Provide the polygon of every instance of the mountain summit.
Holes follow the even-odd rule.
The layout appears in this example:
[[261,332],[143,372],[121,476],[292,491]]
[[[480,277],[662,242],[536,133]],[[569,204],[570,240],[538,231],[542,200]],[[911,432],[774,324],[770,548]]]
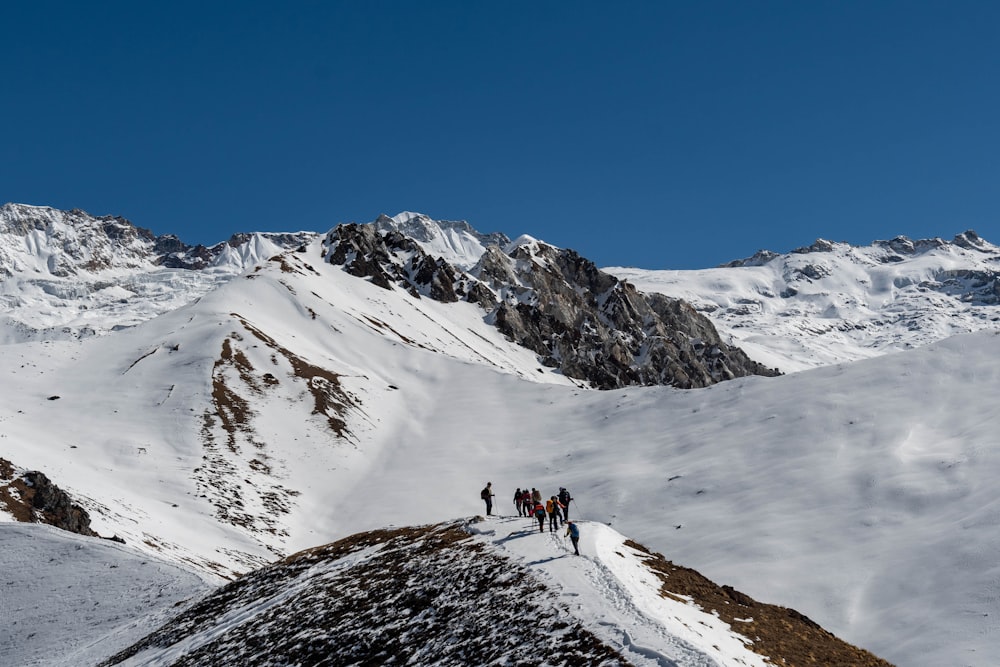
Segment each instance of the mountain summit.
[[395,231],[411,238],[419,244],[428,255],[438,257],[462,270],[468,270],[474,266],[489,246],[505,247],[511,240],[502,233],[483,234],[477,231],[466,221],[436,221],[423,214],[410,212],[403,212],[391,217],[382,214],[372,224],[381,233]]

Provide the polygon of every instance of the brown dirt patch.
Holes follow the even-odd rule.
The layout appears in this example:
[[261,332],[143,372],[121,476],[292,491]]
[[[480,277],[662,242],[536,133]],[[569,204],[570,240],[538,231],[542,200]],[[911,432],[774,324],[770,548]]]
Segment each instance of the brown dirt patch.
[[796,610],[759,602],[729,586],[719,586],[692,569],[676,565],[630,539],[625,545],[646,555],[645,564],[662,580],[661,595],[677,599],[678,595],[690,598],[703,610],[715,613],[735,631],[750,640],[749,647],[775,664],[796,667],[893,667],[889,663],[864,650],[844,642]]

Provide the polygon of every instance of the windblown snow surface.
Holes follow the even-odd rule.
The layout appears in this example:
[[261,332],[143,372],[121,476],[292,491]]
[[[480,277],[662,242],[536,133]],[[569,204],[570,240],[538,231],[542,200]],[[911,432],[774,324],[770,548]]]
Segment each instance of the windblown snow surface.
[[[601,524],[762,601],[794,608],[842,638],[900,666],[995,665],[1000,645],[995,619],[1000,615],[1000,509],[997,388],[1000,377],[1000,336],[991,331],[955,337],[914,350],[772,378],[745,378],[698,390],[649,387],[597,393],[538,365],[533,355],[500,337],[471,303],[442,304],[369,284],[321,262],[318,243],[301,253],[289,253],[208,293],[198,301],[121,332],[81,341],[29,342],[0,346],[0,454],[22,468],[41,470],[88,509],[96,531],[210,576],[228,577],[301,550],[366,530],[436,523],[482,511],[478,491],[491,480],[502,508],[516,487],[535,486],[548,496],[564,485],[575,495],[575,514],[591,523],[594,540]],[[545,537],[515,541],[522,558],[542,561],[553,556]],[[634,636],[628,641],[664,654],[680,634],[667,639]],[[23,594],[19,578],[5,582],[4,603]],[[21,642],[14,647],[13,662],[33,656]],[[703,648],[719,665],[742,664]],[[5,573],[13,548],[0,550]],[[677,665],[710,663],[677,657]],[[566,577],[587,577],[576,565]]]

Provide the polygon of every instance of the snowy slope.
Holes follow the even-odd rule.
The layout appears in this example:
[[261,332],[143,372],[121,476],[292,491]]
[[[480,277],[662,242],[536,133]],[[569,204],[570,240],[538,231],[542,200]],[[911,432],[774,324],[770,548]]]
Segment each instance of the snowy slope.
[[[673,559],[762,600],[794,607],[847,640],[901,665],[990,664],[998,646],[989,621],[999,613],[995,480],[1000,470],[994,444],[1000,418],[991,398],[1000,376],[997,335],[964,336],[908,353],[769,379],[743,379],[696,391],[653,388],[593,393],[536,366],[533,356],[497,336],[470,304],[443,304],[380,288],[315,261],[321,251],[315,246],[228,283],[195,303],[113,336],[76,342],[28,343],[0,348],[0,364],[8,381],[0,391],[1,447],[6,458],[23,467],[40,469],[85,504],[99,533],[122,535],[128,543],[223,574],[362,530],[439,521],[478,510],[478,489],[490,478],[497,489],[570,487],[580,516],[607,524]],[[318,406],[314,389],[331,383],[302,369],[319,367],[337,375],[344,406]],[[250,410],[242,422],[232,408],[212,403],[227,391],[242,398]],[[205,414],[232,414],[232,433]],[[339,436],[329,415],[344,421]]]
[[43,525],[0,523],[0,558],[4,580],[3,594],[0,598],[0,654],[4,665],[23,667],[77,667],[91,665],[140,639],[177,611],[177,605],[206,593],[213,587],[192,572],[158,560],[127,546],[80,536]]
[[783,255],[762,251],[751,258],[712,269],[692,271],[650,271],[634,268],[609,268],[605,270],[636,285],[642,291],[657,292],[690,302],[754,359],[787,372],[867,358],[924,345],[961,333],[1000,328],[1000,249],[969,231],[948,242],[938,239],[915,241],[902,237],[861,247],[820,240],[811,246]]
[[[580,516],[606,524],[679,562],[762,600],[794,607],[847,640],[901,665],[992,665],[1000,647],[990,622],[999,612],[996,526],[999,412],[994,408],[1000,338],[988,331],[850,364],[833,364],[780,378],[739,380],[693,392],[662,388],[591,392],[538,365],[534,355],[502,338],[470,303],[444,304],[371,285],[321,261],[318,243],[221,284],[198,300],[130,328],[97,338],[0,345],[0,455],[23,467],[42,470],[89,509],[98,532],[123,536],[130,545],[222,576],[245,571],[277,557],[362,530],[437,522],[479,510],[478,491],[489,478],[497,489],[570,487]],[[844,348],[826,354],[824,363],[864,349],[845,337]],[[804,346],[811,341],[800,332],[787,340]],[[985,296],[968,309],[990,310]]]

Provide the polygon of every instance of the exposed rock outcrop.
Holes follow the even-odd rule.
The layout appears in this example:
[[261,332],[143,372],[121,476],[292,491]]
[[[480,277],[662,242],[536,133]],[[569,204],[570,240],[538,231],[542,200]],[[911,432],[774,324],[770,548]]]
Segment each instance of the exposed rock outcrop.
[[724,343],[709,320],[681,300],[640,293],[630,284],[597,269],[593,263],[574,252],[528,239],[509,245],[505,251],[496,245],[487,246],[478,263],[466,273],[426,253],[418,243],[393,228],[382,233],[373,225],[340,225],[328,234],[324,244],[326,260],[383,288],[401,287],[415,297],[425,296],[442,302],[472,301],[487,311],[485,317],[510,339],[538,354],[541,363],[602,389],[634,385],[667,385],[683,388],[704,387],[723,380],[750,375],[775,375],[779,374],[749,359],[743,351]]
[[86,510],[73,502],[70,496],[50,481],[46,475],[38,471],[18,472],[10,462],[0,459],[0,508],[12,515],[15,520],[30,523],[45,523],[70,532],[88,536],[99,536],[90,527],[90,519]]

